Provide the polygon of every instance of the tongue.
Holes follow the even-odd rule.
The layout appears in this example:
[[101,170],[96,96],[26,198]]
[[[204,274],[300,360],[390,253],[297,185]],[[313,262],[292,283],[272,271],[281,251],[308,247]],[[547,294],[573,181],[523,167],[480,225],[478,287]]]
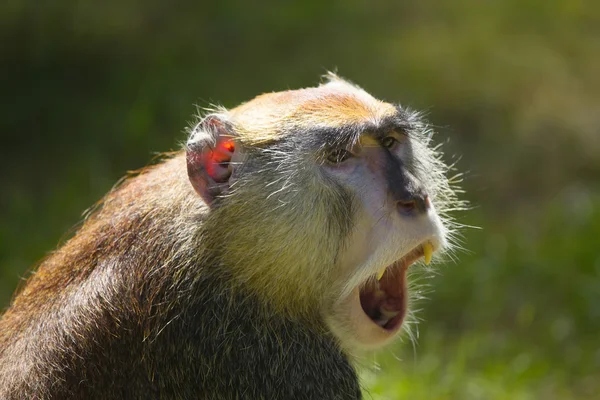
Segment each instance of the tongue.
[[377,317],[378,311],[382,304],[386,302],[387,296],[385,292],[379,289],[377,284],[370,284],[360,291],[360,299],[362,307],[366,314],[373,318]]
[[381,320],[387,321],[397,315],[403,309],[403,292],[404,276],[407,269],[398,266],[388,267],[382,278],[378,281],[371,281],[360,291],[360,299],[362,307],[366,314],[377,322]]

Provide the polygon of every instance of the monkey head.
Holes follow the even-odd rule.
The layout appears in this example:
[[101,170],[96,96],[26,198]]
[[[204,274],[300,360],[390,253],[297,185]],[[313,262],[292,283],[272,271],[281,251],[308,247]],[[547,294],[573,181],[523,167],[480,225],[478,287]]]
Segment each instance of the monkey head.
[[427,263],[447,248],[451,222],[445,215],[456,199],[446,177],[448,167],[441,161],[439,152],[430,146],[430,131],[418,114],[406,108],[378,100],[360,88],[330,74],[328,81],[318,87],[262,95],[232,110],[214,109],[191,130],[186,153],[190,183],[209,208],[197,233],[203,238],[205,256],[213,257],[215,267],[243,289],[262,299],[269,308],[290,318],[299,318],[332,334],[344,349],[378,348],[397,335],[408,312],[407,268],[422,258]]

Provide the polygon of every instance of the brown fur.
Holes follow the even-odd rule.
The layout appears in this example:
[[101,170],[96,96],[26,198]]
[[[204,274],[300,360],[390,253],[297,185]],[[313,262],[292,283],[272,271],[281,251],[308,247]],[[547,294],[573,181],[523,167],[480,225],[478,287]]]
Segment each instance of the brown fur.
[[254,144],[271,142],[292,131],[301,132],[311,127],[324,127],[335,128],[347,125],[357,125],[369,121],[376,122],[387,116],[393,115],[396,111],[395,107],[374,98],[358,88],[332,77],[334,85],[274,93],[264,94],[247,103],[240,105],[229,112],[230,119],[238,129],[242,139]]
[[[184,154],[178,154],[162,164],[146,169],[108,195],[99,211],[91,215],[74,237],[41,264],[0,322],[0,399],[128,398],[207,398],[310,398],[313,390],[330,394],[332,398],[356,398],[358,394],[354,373],[332,340],[322,333],[317,336],[291,320],[279,317],[259,303],[253,295],[242,290],[234,292],[224,282],[224,272],[205,269],[201,277],[193,267],[199,249],[188,242],[197,240],[193,229],[181,231],[186,225],[180,219],[199,222],[206,211],[186,180]],[[320,389],[303,359],[317,371],[323,368],[347,370],[328,382],[332,389]],[[310,347],[311,340],[323,349],[321,355],[303,351],[303,346]],[[300,361],[301,368],[294,367]]]

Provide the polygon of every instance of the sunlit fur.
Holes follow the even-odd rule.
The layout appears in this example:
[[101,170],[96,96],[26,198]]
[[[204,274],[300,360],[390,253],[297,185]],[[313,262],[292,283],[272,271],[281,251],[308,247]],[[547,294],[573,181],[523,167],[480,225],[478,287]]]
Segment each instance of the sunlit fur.
[[[376,270],[402,253],[392,239],[408,242],[413,232],[394,233],[367,261],[353,266],[346,260],[358,227],[369,223],[368,213],[356,192],[324,169],[324,159],[329,147],[356,143],[365,132],[381,124],[400,110],[411,144],[410,169],[425,186],[440,219],[440,241],[453,242],[454,225],[446,213],[460,206],[446,176],[448,170],[438,150],[430,146],[431,131],[417,113],[377,100],[359,88],[330,74],[325,84],[314,88],[263,95],[234,109],[215,108],[204,115],[190,128],[188,150],[204,140],[213,145],[216,133],[202,123],[212,117],[223,120],[238,148],[230,186],[209,206],[194,191],[186,173],[185,151],[171,154],[161,164],[138,171],[115,188],[90,213],[74,237],[44,260],[16,297],[0,322],[0,397],[4,399],[31,398],[153,398],[157,397],[222,399],[227,398],[359,398],[357,377],[347,360],[355,344],[343,322],[332,322],[338,302],[355,286],[372,277]],[[383,203],[370,205],[375,211],[385,207]],[[384,211],[380,224],[388,223]]]
[[[356,86],[330,74],[326,83],[319,87],[263,95],[230,111],[218,109],[212,113],[230,124],[236,140],[243,146],[244,160],[234,172],[235,179],[231,190],[222,200],[223,206],[214,209],[203,227],[211,232],[220,232],[213,236],[220,242],[210,245],[221,250],[239,283],[253,288],[282,312],[300,315],[319,324],[321,318],[327,318],[335,303],[355,288],[374,276],[376,270],[397,260],[411,243],[411,229],[389,233],[365,263],[357,266],[349,275],[339,269],[339,258],[351,244],[348,239],[356,225],[362,211],[356,195],[322,172],[322,150],[347,138],[332,138],[329,143],[317,134],[322,130],[344,127],[351,142],[357,142],[366,128],[378,126],[384,118],[397,112],[396,107],[378,100]],[[410,138],[409,167],[426,188],[439,217],[440,244],[445,251],[452,246],[454,226],[447,215],[449,210],[461,206],[446,176],[448,170],[438,149],[430,147],[432,132],[418,113],[402,107],[406,132]],[[345,334],[346,327],[336,324],[335,334],[346,349],[353,350],[358,344]],[[231,229],[224,221],[245,221]],[[381,218],[387,218],[384,202],[375,205],[383,210]]]

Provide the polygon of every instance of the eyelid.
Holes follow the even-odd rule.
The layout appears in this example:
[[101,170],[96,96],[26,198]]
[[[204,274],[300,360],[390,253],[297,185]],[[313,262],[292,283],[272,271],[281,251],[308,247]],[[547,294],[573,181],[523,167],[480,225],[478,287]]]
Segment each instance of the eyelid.
[[408,134],[405,130],[393,130],[385,135],[384,138],[390,136],[391,136],[400,141],[410,136]]
[[[345,161],[350,157],[354,157],[353,153],[344,148],[340,147],[341,148],[336,148],[328,150],[325,154],[325,160],[330,163],[333,164],[339,164]],[[336,153],[338,152],[343,152],[343,157],[339,157],[334,161],[330,160],[330,157]]]
[[355,146],[340,146],[336,147],[328,147],[324,152],[325,157],[335,151],[339,151],[342,150],[347,152],[352,156],[357,156],[357,154]]
[[397,142],[402,143],[409,139],[409,135],[404,131],[392,131],[384,136],[381,140],[385,140],[386,138],[391,137],[397,141]]

